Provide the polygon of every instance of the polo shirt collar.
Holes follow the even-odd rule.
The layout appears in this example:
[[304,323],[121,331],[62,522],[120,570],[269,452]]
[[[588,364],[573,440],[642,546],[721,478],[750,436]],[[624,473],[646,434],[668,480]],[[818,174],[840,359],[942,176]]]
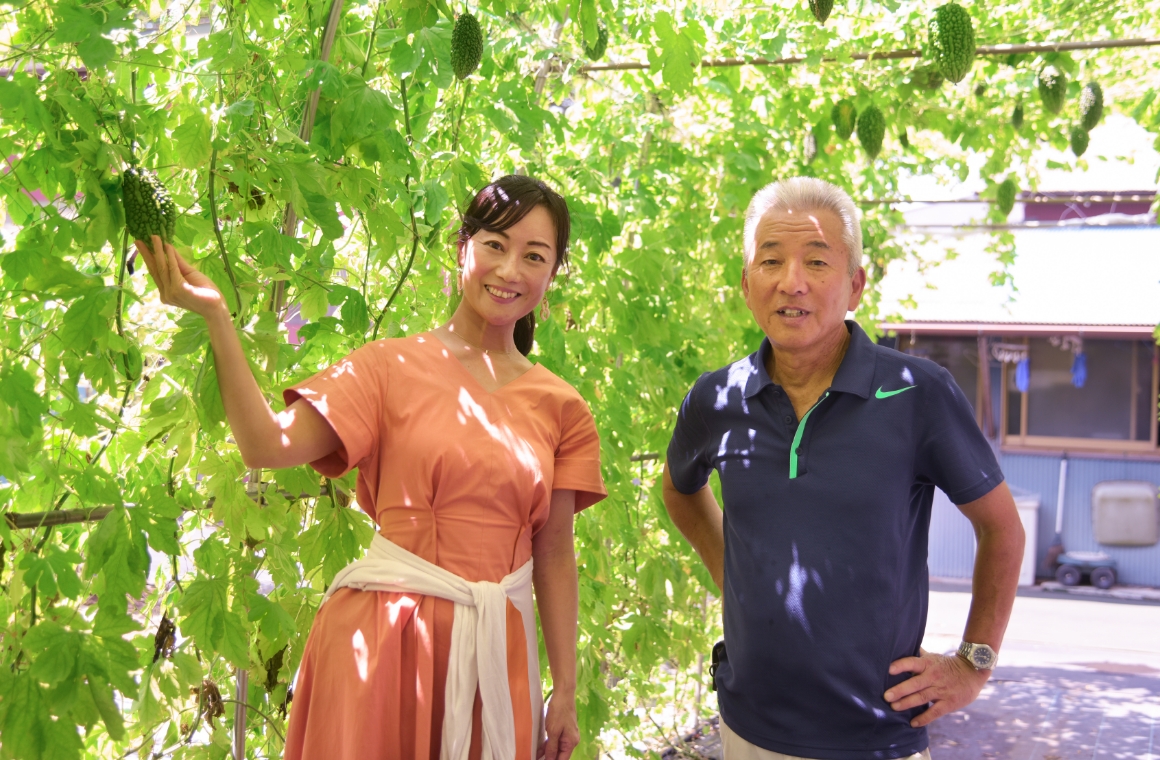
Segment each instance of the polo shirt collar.
[[[872,391],[876,359],[873,343],[859,325],[851,320],[845,320],[846,325],[851,337],[846,353],[830,387],[832,391],[850,393],[867,400]],[[750,365],[744,396],[749,399],[761,392],[765,387],[774,384],[766,368],[766,360],[773,349],[769,340],[766,336],[757,351],[748,358]]]
[[853,394],[865,399],[869,398],[872,393],[876,361],[875,345],[857,323],[847,319],[846,324],[851,336],[847,350],[831,384],[831,390]]

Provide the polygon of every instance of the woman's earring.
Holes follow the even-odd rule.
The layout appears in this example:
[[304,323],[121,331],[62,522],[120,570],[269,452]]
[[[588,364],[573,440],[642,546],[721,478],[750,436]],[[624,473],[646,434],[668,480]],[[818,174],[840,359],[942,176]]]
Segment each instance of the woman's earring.
[[456,271],[455,278],[455,288],[456,294],[460,294],[462,291],[462,283],[461,283],[463,271],[462,267],[458,267]]
[[550,318],[551,312],[550,307],[546,298],[541,301],[539,312],[540,321],[546,321]]

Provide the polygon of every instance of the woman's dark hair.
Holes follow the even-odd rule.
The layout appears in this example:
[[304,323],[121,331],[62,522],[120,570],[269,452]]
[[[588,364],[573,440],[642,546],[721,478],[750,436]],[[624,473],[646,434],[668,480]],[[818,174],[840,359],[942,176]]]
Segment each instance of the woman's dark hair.
[[[553,270],[554,275],[568,260],[567,248],[570,235],[570,216],[565,199],[543,182],[523,175],[506,175],[494,181],[479,191],[464,213],[457,237],[457,243],[460,249],[479,231],[501,232],[515,225],[536,207],[544,207],[553,221],[556,231],[555,249],[557,256]],[[535,327],[534,309],[519,320],[515,325],[514,338],[517,349],[526,356],[532,349]]]

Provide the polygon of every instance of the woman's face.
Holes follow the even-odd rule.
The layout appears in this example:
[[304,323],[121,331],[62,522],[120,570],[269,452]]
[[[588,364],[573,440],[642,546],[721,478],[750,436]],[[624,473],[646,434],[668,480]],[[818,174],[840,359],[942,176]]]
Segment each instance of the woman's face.
[[487,322],[496,326],[514,323],[535,308],[541,300],[554,275],[557,253],[555,248],[556,228],[548,210],[538,205],[516,224],[501,232],[479,230],[459,251],[464,302],[472,308]]

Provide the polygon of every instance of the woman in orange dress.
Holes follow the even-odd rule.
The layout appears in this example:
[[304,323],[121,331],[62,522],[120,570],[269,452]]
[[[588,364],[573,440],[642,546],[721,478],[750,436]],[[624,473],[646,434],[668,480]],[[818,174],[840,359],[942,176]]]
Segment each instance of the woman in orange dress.
[[[572,516],[606,496],[600,473],[598,436],[589,408],[574,388],[528,358],[538,305],[566,257],[570,225],[566,203],[543,182],[509,175],[483,188],[465,212],[457,241],[462,302],[447,324],[424,334],[369,343],[322,373],[285,391],[286,411],[274,413],[252,377],[220,291],[161,240],[137,244],[164,302],[193,310],[207,319],[225,409],[243,459],[248,467],[283,468],[307,462],[331,478],[358,467],[357,501],[380,525],[370,556],[340,572],[313,624],[298,672],[284,756],[291,760],[416,759],[566,760],[578,742],[575,690],[578,591]],[[553,683],[551,701],[543,713],[531,595],[533,585]]]

